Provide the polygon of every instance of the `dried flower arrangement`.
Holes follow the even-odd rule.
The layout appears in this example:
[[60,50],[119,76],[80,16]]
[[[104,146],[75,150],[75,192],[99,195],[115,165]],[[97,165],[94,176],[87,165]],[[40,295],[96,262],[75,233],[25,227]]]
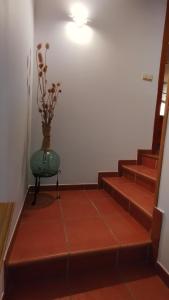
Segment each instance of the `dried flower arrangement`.
[[50,147],[50,138],[51,126],[51,122],[54,116],[54,111],[58,97],[59,93],[61,93],[60,84],[59,82],[55,83],[53,83],[49,86],[48,87],[47,74],[48,67],[46,59],[47,59],[47,52],[50,47],[48,43],[46,43],[43,47],[42,43],[37,45],[36,54],[36,59],[38,76],[37,97],[37,102],[38,108],[42,118],[42,126],[43,140],[41,149],[45,151],[47,151]]

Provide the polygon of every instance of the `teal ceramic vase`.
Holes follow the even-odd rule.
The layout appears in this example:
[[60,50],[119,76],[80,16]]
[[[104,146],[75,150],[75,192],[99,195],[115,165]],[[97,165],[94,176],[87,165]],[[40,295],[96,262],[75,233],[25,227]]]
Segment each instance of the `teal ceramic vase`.
[[53,150],[49,150],[45,151],[41,149],[42,150],[39,150],[34,153],[33,154],[30,161],[30,165],[32,172],[32,174],[36,177],[50,177],[55,175],[58,174],[60,163],[60,158],[58,154]]

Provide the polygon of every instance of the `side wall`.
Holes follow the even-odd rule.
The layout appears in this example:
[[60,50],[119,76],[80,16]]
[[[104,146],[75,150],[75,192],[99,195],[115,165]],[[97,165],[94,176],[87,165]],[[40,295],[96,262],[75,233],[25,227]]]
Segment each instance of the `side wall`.
[[169,118],[168,120],[167,131],[166,133],[165,144],[163,162],[161,178],[159,195],[158,206],[160,209],[164,211],[163,222],[160,241],[160,246],[159,251],[158,262],[168,273],[169,275]]
[[[33,48],[33,0],[1,0],[0,3],[0,85],[0,146],[0,164],[1,168],[0,177],[0,202],[14,202],[15,206],[9,239],[13,231],[18,216],[23,204],[28,184],[27,175],[27,160],[29,145],[30,112],[31,104],[31,88],[32,72],[30,68],[30,63],[32,66]],[[3,290],[3,286],[2,282],[3,276],[3,271],[0,277],[0,297]]]
[[[36,0],[35,15],[35,37],[36,43],[49,41],[51,47],[48,58],[50,81],[61,80],[63,92],[57,104],[55,116],[52,126],[52,140],[51,147],[57,151],[61,157],[62,183],[66,184],[85,183],[93,183],[97,181],[97,171],[102,170],[116,170],[118,159],[135,159],[137,148],[151,148],[159,67],[166,7],[166,0],[157,1],[151,0],[134,0],[108,0],[104,1],[98,0],[83,1],[89,11],[89,24],[91,39],[88,43],[78,44],[70,40],[76,36],[68,36],[67,30],[71,20],[70,16],[70,8],[74,1],[70,0],[47,1],[43,0]],[[32,152],[40,148],[42,140],[40,115],[37,110],[35,92],[33,102],[32,127]],[[154,74],[153,82],[142,81],[142,73]],[[54,183],[53,177],[49,182]]]

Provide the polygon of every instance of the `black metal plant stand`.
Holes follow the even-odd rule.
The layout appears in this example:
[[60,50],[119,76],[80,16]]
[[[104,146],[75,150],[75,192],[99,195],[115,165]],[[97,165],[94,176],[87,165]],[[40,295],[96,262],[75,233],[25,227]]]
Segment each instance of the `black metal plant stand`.
[[[37,200],[37,196],[40,190],[40,182],[41,178],[52,177],[50,176],[43,176],[35,175],[34,173],[35,182],[34,197],[32,203],[32,205],[36,205]],[[59,175],[61,172],[59,169],[58,172],[56,174],[56,199],[60,199],[59,183]]]

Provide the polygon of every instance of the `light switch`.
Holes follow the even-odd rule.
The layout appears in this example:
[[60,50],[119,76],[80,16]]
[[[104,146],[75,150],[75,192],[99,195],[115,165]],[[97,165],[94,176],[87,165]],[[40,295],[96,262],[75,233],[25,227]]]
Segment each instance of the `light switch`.
[[151,74],[144,73],[142,77],[143,80],[148,81],[153,81],[153,75]]

